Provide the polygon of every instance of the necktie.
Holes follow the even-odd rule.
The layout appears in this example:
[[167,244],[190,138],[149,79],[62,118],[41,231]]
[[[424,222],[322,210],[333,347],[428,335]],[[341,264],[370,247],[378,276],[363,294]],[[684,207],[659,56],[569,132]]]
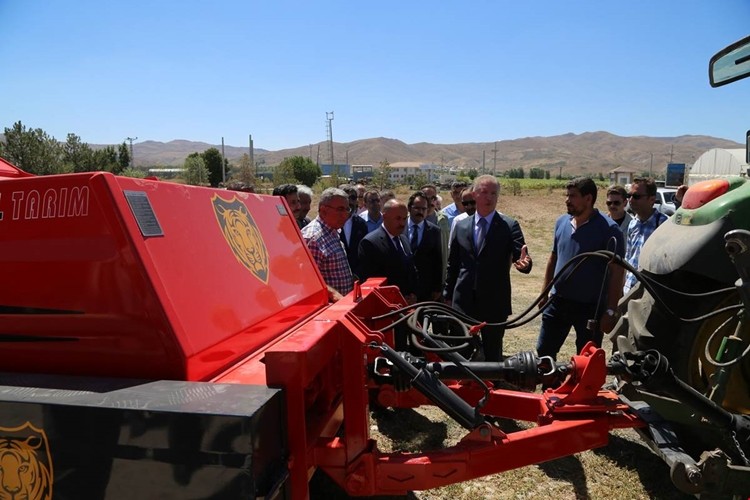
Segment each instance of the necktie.
[[394,236],[393,238],[393,242],[399,255],[403,258],[406,256],[398,236]]
[[476,246],[477,252],[481,249],[486,233],[486,229],[487,221],[482,216],[477,223],[478,225],[477,242]]
[[412,252],[413,254],[416,250],[418,245],[418,232],[419,226],[416,224],[412,224],[412,232],[411,239],[410,243]]

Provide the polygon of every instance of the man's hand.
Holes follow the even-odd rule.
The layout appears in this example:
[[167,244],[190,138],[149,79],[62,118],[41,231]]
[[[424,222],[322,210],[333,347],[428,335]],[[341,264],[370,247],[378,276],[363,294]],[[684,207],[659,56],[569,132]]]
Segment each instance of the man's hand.
[[520,271],[524,271],[529,268],[532,264],[532,260],[528,252],[527,245],[523,245],[521,250],[521,254],[519,259],[513,263],[516,269]]
[[675,193],[674,198],[681,204],[685,194],[688,189],[688,185],[680,185]]
[[543,296],[538,304],[538,308],[541,309],[545,306],[550,299],[550,297],[549,293]]
[[339,300],[343,298],[343,295],[342,295],[336,290],[330,286],[327,286],[328,292],[328,297],[329,303],[337,302]]

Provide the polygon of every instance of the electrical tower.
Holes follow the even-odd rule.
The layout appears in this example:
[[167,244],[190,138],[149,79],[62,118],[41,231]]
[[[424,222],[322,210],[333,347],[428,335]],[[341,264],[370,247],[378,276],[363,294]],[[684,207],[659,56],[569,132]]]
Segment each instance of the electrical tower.
[[130,167],[134,169],[134,162],[133,145],[133,141],[137,140],[139,138],[137,137],[132,138],[127,136],[126,140],[129,141],[130,145],[129,150],[130,148]]
[[334,118],[334,112],[333,111],[329,112],[326,112],[327,128],[327,138],[329,145],[329,152],[331,164],[331,174],[333,173],[335,168],[334,153],[333,141],[332,134],[332,121]]

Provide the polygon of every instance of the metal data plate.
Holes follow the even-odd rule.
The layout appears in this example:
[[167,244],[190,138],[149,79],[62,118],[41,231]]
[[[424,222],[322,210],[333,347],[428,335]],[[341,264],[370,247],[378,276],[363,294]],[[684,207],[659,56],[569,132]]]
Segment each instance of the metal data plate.
[[141,191],[123,191],[141,232],[144,237],[159,236],[163,236],[164,234],[162,229],[154,212],[147,194]]

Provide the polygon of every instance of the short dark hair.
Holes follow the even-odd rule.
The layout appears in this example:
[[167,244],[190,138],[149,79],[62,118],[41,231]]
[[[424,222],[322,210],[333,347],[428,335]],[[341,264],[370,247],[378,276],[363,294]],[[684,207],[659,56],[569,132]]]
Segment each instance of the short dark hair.
[[416,191],[409,196],[407,204],[407,208],[411,208],[416,198],[421,197],[427,199],[427,195],[422,191]]
[[451,190],[455,190],[459,188],[464,189],[468,186],[468,183],[464,181],[453,181],[451,185]]
[[357,196],[357,192],[354,186],[350,184],[341,184],[338,188],[346,193],[348,197],[351,197],[352,195]]
[[657,187],[655,182],[653,178],[649,177],[635,177],[633,180],[633,184],[642,184],[646,186],[646,192],[647,196],[655,196],[657,192]]
[[298,187],[294,184],[283,184],[278,186],[273,189],[272,195],[277,196],[285,196],[289,194],[294,194],[298,192]]
[[426,189],[432,189],[436,191],[437,192],[438,190],[436,186],[436,185],[427,183],[429,184],[427,184],[420,186],[419,190],[422,191],[423,191]]
[[627,198],[627,192],[623,186],[621,185],[611,185],[607,190],[606,195],[608,196],[612,194],[619,195],[624,199]]
[[377,190],[371,189],[365,192],[363,196],[363,200],[364,199],[366,203],[373,195],[378,195],[376,196],[380,197],[380,193]]
[[591,195],[592,197],[592,204],[596,202],[597,196],[597,187],[595,182],[591,178],[585,177],[579,177],[569,181],[566,186],[567,190],[575,188],[579,191],[582,196]]

